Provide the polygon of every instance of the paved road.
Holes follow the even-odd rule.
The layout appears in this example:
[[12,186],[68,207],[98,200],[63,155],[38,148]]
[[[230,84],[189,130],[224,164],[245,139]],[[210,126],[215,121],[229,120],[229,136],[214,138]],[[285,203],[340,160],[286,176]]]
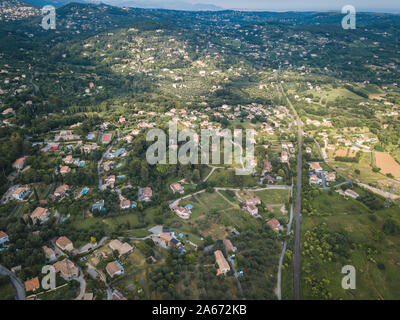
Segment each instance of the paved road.
[[[301,199],[302,177],[302,144],[303,136],[302,123],[295,109],[290,101],[286,95],[285,96],[287,101],[294,114],[295,114],[298,128],[298,148],[297,171],[297,184],[296,193],[295,216],[295,237],[293,257],[293,292],[295,300],[300,300],[300,273],[301,269],[300,260],[301,254],[300,249],[301,215]],[[283,87],[281,92],[284,92]]]
[[0,275],[8,275],[16,292],[16,299],[19,300],[26,300],[25,288],[21,281],[18,279],[14,273],[10,271],[6,268],[0,265]]
[[[287,239],[285,239],[283,245],[283,247],[279,261],[278,271],[277,282],[277,296],[278,300],[281,300],[281,282],[282,266],[285,253],[287,246]],[[288,225],[287,233],[285,234],[290,235],[291,227],[293,219],[293,206],[291,206],[290,213],[290,217]]]

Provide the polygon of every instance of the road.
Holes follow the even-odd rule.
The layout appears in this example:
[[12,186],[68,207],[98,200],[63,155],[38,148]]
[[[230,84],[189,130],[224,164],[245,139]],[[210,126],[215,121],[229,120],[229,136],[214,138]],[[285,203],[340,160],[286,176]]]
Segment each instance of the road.
[[6,268],[0,265],[0,275],[8,275],[16,292],[16,299],[19,300],[26,300],[25,288],[22,282],[18,279],[14,273],[10,271]]
[[[300,300],[300,276],[301,266],[300,262],[301,252],[300,242],[301,222],[301,199],[302,177],[302,144],[303,136],[302,123],[295,109],[286,94],[284,94],[289,105],[295,115],[297,123],[298,129],[298,147],[297,170],[297,184],[296,193],[295,216],[295,236],[293,258],[293,292],[295,300]],[[284,92],[283,88],[281,86],[282,92]]]
[[[282,267],[283,261],[287,246],[287,239],[285,239],[283,244],[283,248],[280,256],[278,269],[277,284],[277,296],[278,300],[281,300],[281,281]],[[290,236],[292,222],[293,220],[293,206],[291,206],[290,212],[290,216],[288,226],[286,235]]]
[[102,180],[101,175],[102,173],[101,164],[106,154],[108,154],[111,150],[115,142],[118,141],[119,135],[119,131],[120,130],[116,129],[116,139],[112,142],[110,144],[102,155],[100,159],[97,164],[98,178],[98,187],[100,191],[102,188]]
[[246,299],[243,292],[239,278],[239,276],[236,269],[234,265],[234,262],[228,254],[228,260],[231,266],[234,273],[234,277],[235,277],[237,283],[238,289],[242,297],[242,300],[246,300]]

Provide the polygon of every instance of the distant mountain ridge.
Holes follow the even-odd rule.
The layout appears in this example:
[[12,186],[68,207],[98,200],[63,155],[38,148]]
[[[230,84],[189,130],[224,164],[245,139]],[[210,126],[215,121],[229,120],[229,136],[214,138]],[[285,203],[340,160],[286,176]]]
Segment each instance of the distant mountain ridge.
[[146,9],[165,9],[174,10],[197,11],[216,11],[223,10],[222,8],[211,4],[207,4],[199,3],[194,4],[182,1],[159,1],[127,0],[26,0],[26,2],[39,7],[42,7],[46,5],[52,5],[57,8],[73,2],[79,3],[90,4],[99,4],[101,3],[119,7],[145,8]]

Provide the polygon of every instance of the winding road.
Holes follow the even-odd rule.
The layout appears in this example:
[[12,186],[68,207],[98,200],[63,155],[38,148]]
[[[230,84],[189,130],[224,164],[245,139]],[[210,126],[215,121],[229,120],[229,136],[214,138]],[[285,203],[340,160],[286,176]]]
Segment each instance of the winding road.
[[26,300],[25,288],[22,282],[18,279],[14,273],[10,271],[6,268],[0,265],[0,275],[8,275],[16,292],[16,299],[19,300]]

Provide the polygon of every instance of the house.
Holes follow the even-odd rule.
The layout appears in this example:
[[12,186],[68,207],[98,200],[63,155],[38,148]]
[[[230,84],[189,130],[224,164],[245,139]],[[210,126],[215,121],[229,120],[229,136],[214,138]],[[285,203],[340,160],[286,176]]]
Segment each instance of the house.
[[6,115],[10,114],[10,113],[15,115],[15,110],[14,112],[13,108],[9,108],[5,109],[2,113],[2,115]]
[[354,191],[350,189],[347,189],[344,193],[345,195],[350,197],[354,199],[357,199],[359,196],[359,194]]
[[322,167],[321,167],[319,162],[310,162],[309,164],[311,172],[312,171],[319,172],[323,170]]
[[69,173],[71,170],[72,169],[67,166],[62,166],[60,169],[60,173],[63,175]]
[[172,246],[177,246],[177,247],[181,246],[181,243],[176,239],[174,237],[170,232],[163,232],[158,235],[158,236],[160,240],[164,242],[165,246],[165,247]]
[[280,225],[279,221],[275,218],[268,220],[267,223],[272,230],[279,230],[280,226]]
[[190,218],[191,212],[191,210],[187,207],[176,206],[173,210],[179,217],[186,220]]
[[124,210],[130,208],[131,206],[131,201],[126,199],[123,199],[120,203],[120,209]]
[[184,192],[184,187],[179,183],[174,183],[170,185],[171,190],[172,188],[173,193],[179,192],[177,193],[183,194]]
[[26,292],[35,291],[40,288],[39,278],[37,277],[34,278],[29,280],[25,282],[25,286]]
[[311,174],[309,178],[309,183],[312,184],[320,184],[322,183],[322,179],[321,179],[315,174]]
[[312,151],[313,150],[309,147],[306,147],[306,153],[311,153]]
[[119,262],[115,261],[108,263],[106,267],[106,270],[110,277],[112,278],[116,275],[121,275],[124,273],[124,269],[120,264]]
[[143,188],[139,188],[138,193],[138,201],[150,201],[152,196],[152,189],[149,187],[145,187]]
[[259,197],[255,197],[253,198],[247,199],[246,201],[246,205],[248,205],[252,204],[256,206],[262,203],[261,202],[261,201]]
[[253,204],[249,204],[245,206],[247,207],[246,208],[249,213],[254,216],[257,216],[258,214],[258,210],[257,206],[256,206]]
[[114,240],[113,240],[109,243],[109,247],[113,250],[114,250],[118,251],[119,255],[120,256],[132,253],[132,252],[134,248],[129,244],[125,242],[123,243],[117,239]]
[[27,157],[25,156],[20,158],[19,158],[13,162],[12,166],[14,169],[21,170],[23,167],[25,163],[25,161]]
[[63,184],[65,185],[62,185],[56,188],[55,193],[54,191],[54,196],[59,197],[64,197],[69,189],[69,186],[67,184]]
[[9,238],[7,234],[3,231],[0,230],[0,246],[8,242],[9,242]]
[[103,210],[104,206],[104,200],[101,200],[97,202],[92,205],[92,211],[97,210]]
[[289,156],[287,151],[282,151],[281,155],[280,160],[282,163],[288,163],[289,161]]
[[114,167],[114,162],[112,161],[106,161],[103,166],[103,167],[105,171],[109,171],[113,169]]
[[48,209],[47,208],[37,207],[32,213],[30,216],[33,221],[35,222],[38,220],[42,223],[43,223],[48,220],[50,213]]
[[56,260],[56,254],[54,250],[53,249],[46,246],[43,246],[42,249],[45,255],[47,261],[51,262]]
[[79,270],[72,261],[71,261],[67,258],[64,259],[64,260],[56,262],[53,266],[54,267],[56,272],[61,272],[61,274],[65,279],[70,280],[74,277],[77,277],[79,274]]
[[336,181],[336,173],[334,172],[330,172],[332,173],[328,173],[326,177],[326,181],[328,182],[332,182]]
[[109,186],[112,188],[114,188],[114,186],[116,179],[115,175],[109,175],[111,176],[106,177],[104,182],[103,189],[107,188]]
[[73,244],[67,237],[63,236],[61,236],[56,240],[56,244],[61,250],[70,252],[74,249]]
[[17,200],[23,200],[28,193],[29,195],[29,188],[25,187],[19,187],[13,192],[12,196]]
[[112,300],[127,300],[119,291],[115,290],[112,293]]
[[223,238],[223,243],[225,247],[225,251],[228,253],[234,251],[232,252],[236,252],[237,249],[235,248],[230,240],[225,238],[224,240]]
[[216,259],[216,263],[218,264],[217,276],[221,274],[225,274],[230,271],[230,267],[223,254],[220,250],[218,250],[214,252],[214,254]]
[[265,161],[264,164],[263,171],[268,173],[272,171],[272,165],[270,161]]

